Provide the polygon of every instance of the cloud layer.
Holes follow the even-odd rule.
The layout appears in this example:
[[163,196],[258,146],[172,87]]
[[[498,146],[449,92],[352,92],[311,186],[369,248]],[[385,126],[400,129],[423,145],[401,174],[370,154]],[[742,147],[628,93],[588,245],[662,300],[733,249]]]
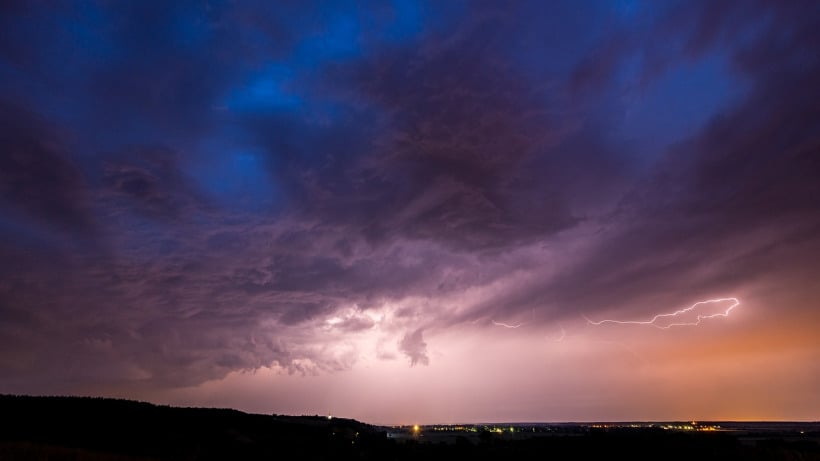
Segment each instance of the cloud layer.
[[[334,2],[282,5],[182,2],[89,3],[48,9],[12,1],[0,17],[0,213],[0,392],[99,393],[153,397],[263,369],[303,376],[334,376],[399,365],[422,374],[439,360],[450,364],[463,339],[482,331],[504,348],[497,324],[519,325],[544,337],[581,335],[584,347],[595,344],[582,317],[645,319],[712,297],[738,296],[758,309],[754,328],[729,343],[753,343],[751,336],[784,338],[794,323],[818,324],[815,278],[820,247],[820,75],[818,6],[812,2],[584,3],[519,2],[509,7],[473,2],[395,2],[352,5]],[[817,339],[799,333],[771,345],[773,353],[817,354]],[[779,315],[791,321],[769,325]]]

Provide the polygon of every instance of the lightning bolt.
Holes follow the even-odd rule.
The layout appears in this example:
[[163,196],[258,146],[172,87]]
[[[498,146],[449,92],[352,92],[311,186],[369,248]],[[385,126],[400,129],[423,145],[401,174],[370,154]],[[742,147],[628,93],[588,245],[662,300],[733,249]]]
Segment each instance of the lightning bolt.
[[565,339],[566,335],[565,329],[561,326],[559,325],[561,333],[559,337],[553,338],[549,336],[545,336],[546,339],[550,340],[550,339],[555,342],[561,342]]
[[526,324],[524,323],[520,323],[513,325],[501,322],[496,322],[495,320],[491,320],[491,321],[494,325],[499,326],[510,329],[516,329]]
[[[737,298],[730,297],[728,298],[719,298],[700,301],[688,307],[676,311],[672,313],[662,314],[655,315],[651,320],[643,321],[626,321],[607,319],[597,321],[593,321],[583,315],[582,316],[590,325],[599,325],[611,323],[620,324],[651,325],[660,329],[668,329],[674,326],[697,326],[703,320],[719,317],[727,317],[732,310],[741,303]],[[666,325],[660,325],[655,322],[664,319],[673,319],[681,315],[692,311],[698,307],[705,304],[724,303],[727,302],[732,303],[724,311],[708,315],[697,314],[696,320],[691,322],[673,322]]]

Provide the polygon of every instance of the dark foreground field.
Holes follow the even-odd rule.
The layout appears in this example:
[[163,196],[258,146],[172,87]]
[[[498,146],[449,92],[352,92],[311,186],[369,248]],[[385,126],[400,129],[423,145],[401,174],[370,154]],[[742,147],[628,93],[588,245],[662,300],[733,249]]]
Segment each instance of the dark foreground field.
[[507,437],[487,432],[471,437],[454,436],[446,443],[424,435],[395,438],[387,436],[397,430],[368,425],[349,419],[312,416],[300,417],[250,414],[224,409],[177,408],[123,400],[84,398],[0,396],[0,460],[215,460],[266,459],[331,460],[357,459],[366,460],[494,459],[515,460],[581,459],[752,460],[820,460],[820,447],[817,433],[767,431],[696,432],[672,431],[655,428],[596,429],[579,426],[574,430],[539,435]]

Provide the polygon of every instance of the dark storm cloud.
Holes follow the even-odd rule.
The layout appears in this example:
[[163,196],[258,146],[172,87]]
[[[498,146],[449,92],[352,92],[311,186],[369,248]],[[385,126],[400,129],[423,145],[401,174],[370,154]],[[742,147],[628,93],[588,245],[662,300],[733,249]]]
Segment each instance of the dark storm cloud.
[[[534,323],[620,305],[664,291],[672,304],[690,300],[690,293],[725,293],[764,273],[768,261],[806,271],[817,248],[818,105],[817,14],[804,14],[811,5],[768,5],[758,14],[736,3],[652,9],[636,20],[608,5],[520,3],[508,9],[482,4],[430,4],[398,1],[372,8],[339,4],[263,6],[225,4],[140,2],[43,8],[19,3],[2,18],[0,77],[7,83],[0,94],[0,198],[3,266],[0,284],[0,382],[8,391],[80,389],[92,382],[153,387],[192,385],[236,371],[276,365],[293,372],[334,371],[352,366],[359,354],[407,355],[411,365],[428,363],[427,345],[437,328],[528,313]],[[622,129],[626,102],[683,67],[715,54],[728,63],[724,78],[748,88],[739,100],[695,116],[706,120],[691,133],[676,129],[690,114],[673,114],[661,151],[645,155]],[[346,343],[370,334],[377,338],[377,351],[352,350]],[[95,241],[92,249],[69,241],[81,237]],[[696,102],[710,99],[690,89]]]
[[[306,126],[301,116],[277,105],[265,105],[277,74],[265,74],[262,56],[302,59],[296,46],[317,47],[331,59],[347,54],[329,42],[349,40],[345,34],[320,38],[320,45],[294,38],[295,30],[267,25],[261,32],[278,43],[232,40],[232,24],[198,7],[177,10],[141,2],[115,9],[94,5],[75,11],[22,8],[4,36],[9,90],[20,90],[19,99],[63,123],[77,141],[69,153],[32,110],[4,104],[3,204],[22,216],[9,215],[11,232],[32,219],[34,228],[56,224],[87,230],[92,219],[98,220],[107,254],[65,246],[47,234],[48,247],[15,259],[2,286],[3,328],[8,332],[3,377],[8,386],[46,391],[82,383],[132,381],[158,386],[194,384],[237,370],[278,363],[295,371],[306,370],[305,358],[321,369],[342,368],[350,360],[314,351],[314,325],[343,305],[377,303],[381,298],[406,296],[420,284],[427,286],[441,269],[431,269],[418,260],[403,263],[411,249],[385,249],[376,253],[342,225],[318,225],[334,204],[318,204],[297,218],[252,215],[201,199],[235,178],[191,175],[181,167],[213,160],[213,147],[190,142],[213,122],[225,123],[214,136],[228,136],[215,149],[244,149],[241,125],[247,121],[246,110],[284,121],[268,135],[280,141],[269,163],[272,171],[284,164],[281,181],[323,178],[320,163],[305,162],[301,157],[340,155],[344,144],[355,157],[354,126]],[[367,328],[365,318],[348,318],[338,329],[356,332]],[[24,237],[14,235],[16,242],[4,246],[4,253],[16,257]],[[249,19],[246,13],[217,9],[213,14]],[[325,184],[315,183],[309,193],[321,195]],[[349,194],[342,180],[333,193]],[[296,71],[316,64],[295,61]],[[283,23],[283,16],[272,15],[274,23]]]
[[0,101],[0,148],[4,154],[0,158],[0,202],[5,214],[10,217],[16,215],[24,220],[31,219],[56,230],[79,233],[93,231],[93,220],[88,209],[88,196],[83,175],[70,156],[66,142],[58,129],[24,107],[7,101]]
[[604,135],[575,114],[558,85],[518,74],[515,63],[504,55],[506,29],[490,20],[468,20],[446,41],[435,35],[416,47],[392,49],[336,66],[326,72],[333,87],[321,86],[331,99],[348,106],[335,116],[342,120],[328,127],[314,122],[296,123],[280,116],[253,116],[250,122],[270,153],[271,170],[300,212],[321,217],[323,221],[366,235],[374,243],[400,238],[438,241],[462,250],[498,249],[549,236],[577,224],[584,217],[588,203],[599,200],[629,172]]
[[[391,224],[392,228],[379,231],[415,238],[444,241],[468,249],[504,246],[535,235],[546,235],[572,225],[576,219],[566,205],[558,187],[551,188],[550,181],[535,177],[526,169],[528,160],[542,153],[546,146],[560,142],[565,129],[558,120],[553,120],[542,106],[545,95],[514,79],[501,63],[488,62],[479,44],[444,50],[431,58],[421,59],[412,55],[392,57],[376,61],[385,69],[363,69],[362,75],[375,76],[375,81],[368,81],[368,97],[391,117],[393,130],[380,140],[378,148],[387,153],[372,161],[373,174],[384,184],[394,184],[394,195],[380,204],[382,215],[373,220],[383,227]],[[370,195],[383,188],[378,183],[365,192]],[[472,43],[474,37],[466,37],[464,43]]]
[[[820,172],[817,154],[820,149],[820,93],[813,83],[820,75],[820,60],[810,51],[817,46],[817,15],[806,15],[803,8],[771,5],[767,12],[775,20],[760,27],[757,38],[730,49],[732,66],[751,81],[751,91],[737,107],[713,117],[700,133],[670,148],[647,178],[626,194],[604,228],[600,242],[587,260],[582,260],[551,283],[509,300],[524,306],[570,305],[587,309],[610,308],[647,296],[656,298],[661,291],[670,303],[684,303],[699,296],[713,296],[734,292],[752,280],[766,279],[769,284],[789,285],[788,278],[811,273],[820,244],[815,237],[820,221],[815,211],[820,203],[820,190],[815,179]],[[690,40],[701,54],[709,51],[739,29],[749,29],[748,16],[729,14],[733,9],[701,7],[695,15],[703,20],[691,23]],[[678,30],[679,38],[686,42],[687,35]]]
[[106,162],[103,166],[102,178],[103,196],[114,202],[110,204],[113,210],[132,210],[145,215],[166,219],[181,219],[183,214],[204,205],[201,195],[177,166],[178,154],[166,148],[139,146],[117,156],[115,160]]
[[427,345],[423,338],[423,331],[421,328],[409,333],[408,331],[399,343],[399,348],[410,360],[410,365],[414,366],[418,364],[425,365],[429,365],[429,358],[427,354]]

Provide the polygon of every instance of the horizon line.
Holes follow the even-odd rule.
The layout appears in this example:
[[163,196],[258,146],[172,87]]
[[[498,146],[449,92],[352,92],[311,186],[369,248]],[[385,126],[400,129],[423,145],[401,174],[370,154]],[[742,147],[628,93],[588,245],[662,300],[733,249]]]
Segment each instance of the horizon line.
[[0,397],[46,398],[102,399],[134,402],[152,405],[183,409],[205,409],[238,411],[245,414],[254,415],[297,417],[319,417],[331,419],[348,419],[374,426],[393,427],[411,426],[415,425],[424,426],[485,425],[522,425],[531,424],[580,425],[605,423],[610,424],[625,424],[644,423],[648,424],[680,422],[715,423],[791,423],[820,424],[820,417],[816,419],[709,419],[687,418],[655,419],[631,419],[615,420],[611,419],[589,420],[555,420],[485,421],[469,422],[465,421],[444,423],[445,422],[408,422],[394,423],[370,422],[366,420],[361,420],[354,417],[314,413],[293,414],[279,413],[273,411],[265,413],[256,411],[248,411],[233,407],[199,406],[176,404],[159,403],[131,398],[95,395],[45,394],[38,395],[28,394],[17,394],[0,392]]

